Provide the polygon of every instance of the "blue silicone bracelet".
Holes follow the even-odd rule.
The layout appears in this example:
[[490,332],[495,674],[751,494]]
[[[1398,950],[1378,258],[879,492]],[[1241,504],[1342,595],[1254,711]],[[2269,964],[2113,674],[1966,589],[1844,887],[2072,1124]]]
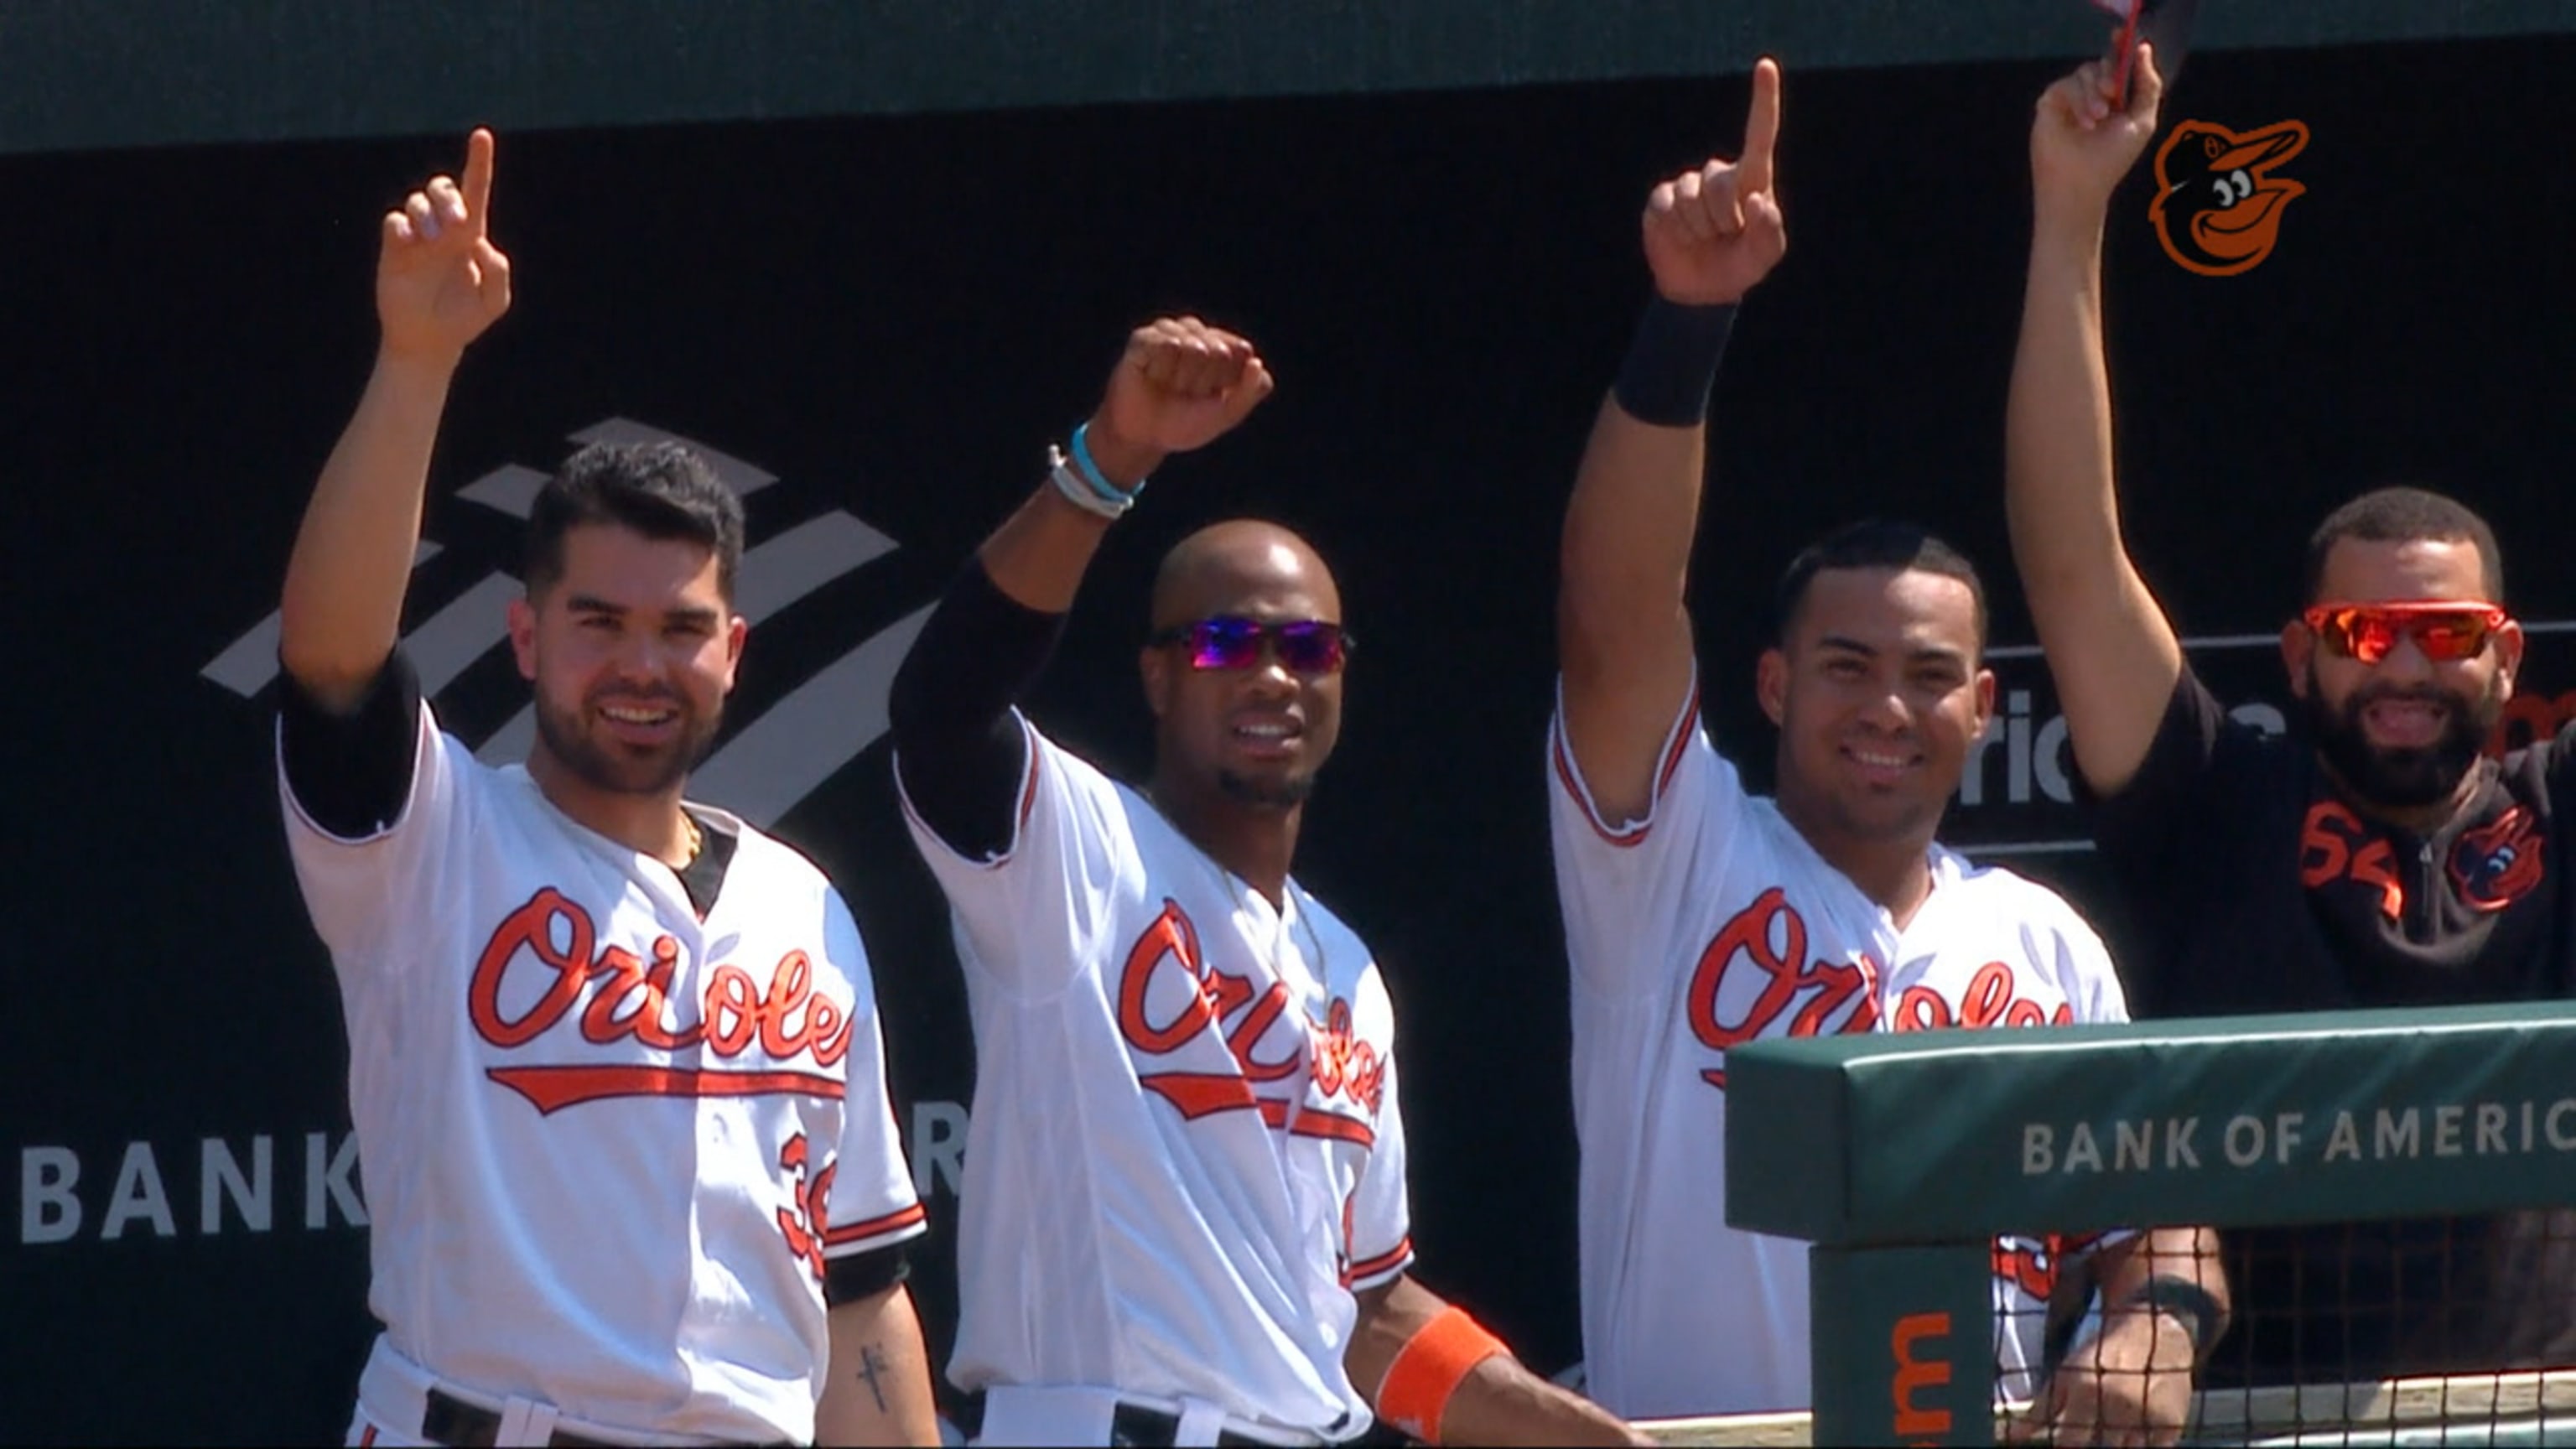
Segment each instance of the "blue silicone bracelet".
[[1086,440],[1088,421],[1074,428],[1070,439],[1072,460],[1080,477],[1106,501],[1116,503],[1130,503],[1146,484],[1141,478],[1132,488],[1121,489],[1105,477],[1091,456]]

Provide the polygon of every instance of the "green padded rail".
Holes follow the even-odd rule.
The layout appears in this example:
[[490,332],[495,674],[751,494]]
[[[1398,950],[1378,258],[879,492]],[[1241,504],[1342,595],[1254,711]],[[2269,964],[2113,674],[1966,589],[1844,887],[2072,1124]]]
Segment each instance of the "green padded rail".
[[2562,1003],[2207,1019],[2185,1023],[1938,1032],[1753,1042],[1728,1053],[1727,1223],[1828,1245],[1970,1242],[2003,1232],[2086,1231],[2148,1222],[2287,1223],[2490,1211],[2576,1202],[2576,1006]]

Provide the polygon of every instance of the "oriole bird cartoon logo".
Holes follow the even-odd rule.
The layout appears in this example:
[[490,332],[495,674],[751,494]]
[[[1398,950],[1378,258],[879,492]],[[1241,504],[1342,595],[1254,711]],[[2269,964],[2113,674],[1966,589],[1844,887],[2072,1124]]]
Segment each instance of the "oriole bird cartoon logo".
[[2149,212],[2167,252],[2180,265],[2201,275],[2226,276],[2243,273],[2269,258],[2277,242],[2281,218],[2289,202],[2307,190],[2301,182],[2268,174],[2304,150],[2310,135],[2305,124],[2293,119],[2241,134],[2221,125],[2193,120],[2179,124],[2159,151],[2155,160],[2159,190]]
[[2545,873],[2543,840],[2528,813],[2517,805],[2492,822],[2465,832],[2454,847],[2450,866],[2461,899],[2480,910],[2500,910],[2539,885]]

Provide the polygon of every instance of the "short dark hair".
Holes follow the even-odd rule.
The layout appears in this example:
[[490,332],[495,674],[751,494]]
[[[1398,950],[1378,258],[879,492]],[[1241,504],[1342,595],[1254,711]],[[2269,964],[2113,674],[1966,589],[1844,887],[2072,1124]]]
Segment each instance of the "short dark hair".
[[604,523],[623,527],[655,540],[689,540],[708,547],[717,558],[719,591],[731,603],[746,533],[741,499],[702,457],[676,442],[654,441],[633,443],[592,443],[573,453],[539,491],[531,508],[526,538],[526,586],[533,595],[559,580],[564,570],[564,537],[574,527]]
[[1987,638],[1988,614],[1985,592],[1974,565],[1960,551],[1922,527],[1905,521],[1871,518],[1841,527],[1804,548],[1788,565],[1779,582],[1774,599],[1774,643],[1784,647],[1815,576],[1826,569],[1859,569],[1918,570],[1957,579],[1967,585],[1973,601],[1975,642],[1980,656]]
[[2308,545],[2303,602],[2318,603],[2327,559],[2334,544],[2346,539],[2374,542],[2463,541],[2473,544],[2480,556],[2487,602],[2503,605],[2505,596],[2503,565],[2497,540],[2491,526],[2477,513],[2451,497],[2419,488],[2399,486],[2376,489],[2349,501],[2329,514],[2313,533]]

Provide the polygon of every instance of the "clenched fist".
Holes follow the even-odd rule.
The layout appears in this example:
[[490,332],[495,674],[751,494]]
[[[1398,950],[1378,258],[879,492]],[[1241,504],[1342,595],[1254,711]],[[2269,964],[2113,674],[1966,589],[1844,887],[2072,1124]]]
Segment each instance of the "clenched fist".
[[1196,450],[1232,430],[1274,388],[1271,376],[1250,341],[1190,317],[1162,318],[1136,330],[1109,379],[1104,397],[1086,435],[1088,447],[1104,474],[1121,486],[1131,486],[1169,454]]
[[1761,281],[1786,253],[1785,224],[1773,189],[1773,155],[1780,119],[1780,70],[1767,57],[1756,64],[1743,156],[1734,163],[1714,159],[1653,188],[1642,219],[1644,248],[1659,294],[1678,305],[1735,303]]
[[488,219],[495,140],[489,130],[477,129],[469,137],[462,183],[440,174],[383,218],[376,295],[384,351],[391,355],[452,365],[465,348],[505,312],[510,304],[510,263],[489,238]]

